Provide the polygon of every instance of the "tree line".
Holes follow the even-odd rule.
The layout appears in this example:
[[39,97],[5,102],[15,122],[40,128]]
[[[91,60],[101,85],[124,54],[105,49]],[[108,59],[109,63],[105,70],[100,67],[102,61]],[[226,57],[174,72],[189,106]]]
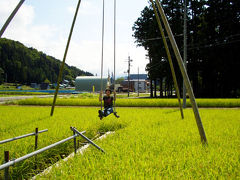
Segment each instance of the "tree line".
[[[188,0],[187,5],[188,9],[187,14],[187,41],[188,47],[187,70],[196,97],[240,97],[240,85],[239,81],[240,73],[240,12],[240,0]],[[152,6],[146,6],[141,13],[141,17],[137,19],[133,26],[134,36],[138,46],[143,46],[148,52],[149,63],[147,64],[146,69],[153,85],[151,85],[151,96],[157,96],[157,87],[159,87],[160,97],[173,95],[173,82],[169,65],[161,36]],[[183,58],[183,22],[184,0],[161,0],[162,4],[180,51]],[[182,77],[172,49],[168,41],[176,72],[180,89],[182,88]],[[164,36],[167,36],[166,31]]]
[[[28,48],[21,43],[17,41],[10,40],[3,37],[0,41],[0,84],[4,82],[15,83],[27,84],[34,83],[41,83],[47,80],[53,83],[57,82],[58,75],[60,67],[61,61],[51,56],[49,56],[44,53],[37,50],[33,48]],[[93,74],[84,71],[77,68],[73,66],[69,66],[65,63],[63,74],[63,79],[67,80],[72,81],[78,76],[93,76]]]

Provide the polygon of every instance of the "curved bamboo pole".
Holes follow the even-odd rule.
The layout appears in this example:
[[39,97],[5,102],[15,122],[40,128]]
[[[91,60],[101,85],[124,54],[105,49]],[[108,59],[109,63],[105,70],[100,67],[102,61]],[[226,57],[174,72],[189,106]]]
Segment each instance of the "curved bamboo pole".
[[162,37],[165,48],[169,62],[172,75],[177,95],[179,106],[182,119],[184,119],[183,109],[182,106],[181,101],[179,88],[177,82],[177,80],[173,64],[172,60],[168,46],[165,36],[163,28],[161,24],[160,18],[157,11],[156,7],[153,1],[154,0],[150,0],[152,4],[154,11],[159,27]]
[[207,144],[207,140],[204,129],[202,123],[201,118],[199,113],[197,104],[195,100],[195,98],[191,84],[185,67],[183,63],[183,61],[177,45],[173,35],[169,24],[163,9],[159,1],[160,0],[155,0],[163,22],[166,30],[167,32],[172,46],[180,68],[184,81],[188,94],[190,98],[190,102],[191,102],[194,114],[198,128],[202,143],[205,144]]

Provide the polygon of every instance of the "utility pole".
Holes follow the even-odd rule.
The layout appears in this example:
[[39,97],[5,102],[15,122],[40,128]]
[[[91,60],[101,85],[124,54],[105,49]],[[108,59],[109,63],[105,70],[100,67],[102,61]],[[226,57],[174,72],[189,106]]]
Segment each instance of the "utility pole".
[[139,66],[138,68],[138,98],[139,96]]
[[[184,0],[184,65],[187,71],[187,62],[186,64],[187,60],[187,0]],[[186,108],[186,87],[184,83],[184,79],[183,81],[183,108]]]
[[134,61],[130,59],[130,56],[128,56],[128,72],[127,70],[128,74],[128,96],[129,98],[130,86],[130,72],[131,62]]

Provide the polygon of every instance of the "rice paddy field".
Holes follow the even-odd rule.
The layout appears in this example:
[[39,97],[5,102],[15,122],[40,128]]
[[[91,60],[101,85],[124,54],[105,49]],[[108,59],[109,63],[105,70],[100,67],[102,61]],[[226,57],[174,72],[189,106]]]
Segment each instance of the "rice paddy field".
[[[56,107],[53,118],[49,116],[50,112],[50,106],[0,106],[0,141],[6,139],[28,133],[33,132],[37,126],[39,130],[48,129],[48,132],[39,135],[39,148],[41,148],[66,138],[73,134],[69,126],[74,126],[80,131],[86,130],[86,136],[92,138],[101,132],[115,131],[104,139],[95,142],[107,152],[104,154],[91,146],[85,151],[83,155],[78,154],[71,158],[66,162],[62,162],[59,167],[55,167],[48,173],[37,177],[37,179],[240,179],[240,111],[238,108],[228,109],[199,109],[205,131],[208,141],[208,145],[202,145],[192,110],[188,109],[184,109],[185,119],[182,121],[178,108],[172,108],[165,109],[159,108],[117,108],[118,113],[121,117],[117,119],[112,115],[100,121],[97,115],[98,107]],[[35,175],[69,154],[74,151],[73,146],[73,140],[50,150],[42,154],[37,156],[37,169],[35,170],[35,158],[31,158],[10,168],[11,179],[27,179]],[[0,145],[0,154],[6,150],[10,150],[10,159],[17,158],[33,151],[34,151],[34,137],[30,137],[20,140]],[[0,161],[3,162],[3,156],[0,156]],[[0,180],[3,176],[3,171],[1,171]]]
[[[178,107],[179,105],[177,99],[160,99],[140,98],[118,98],[116,102],[116,106],[121,107]],[[78,97],[62,97],[57,99],[56,104],[58,106],[100,106],[100,101],[99,103],[98,98],[93,95],[89,95]],[[240,107],[240,99],[196,99],[196,101],[199,107],[227,107],[231,108],[236,107]],[[31,99],[26,99],[14,102],[8,102],[8,104],[22,105],[51,106],[53,101],[52,98],[33,98]],[[191,107],[191,105],[189,99],[187,99],[187,107]]]

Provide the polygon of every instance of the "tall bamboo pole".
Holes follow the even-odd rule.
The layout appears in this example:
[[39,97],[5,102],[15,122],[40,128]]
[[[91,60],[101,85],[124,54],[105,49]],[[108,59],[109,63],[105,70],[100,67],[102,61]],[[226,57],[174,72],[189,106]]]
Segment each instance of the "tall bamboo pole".
[[116,101],[115,103],[116,97],[115,90],[115,86],[116,70],[116,0],[114,0],[114,72],[113,83],[114,87],[113,85],[114,95],[114,112],[116,112],[116,107],[115,107],[116,105]]
[[11,21],[14,17],[15,15],[18,11],[24,2],[26,0],[21,0],[14,10],[9,17],[5,23],[0,31],[0,38],[1,38],[8,25],[9,25]]
[[62,80],[62,75],[63,71],[66,58],[67,54],[71,39],[72,35],[72,34],[74,27],[78,12],[80,6],[81,0],[79,0],[77,6],[74,17],[70,31],[68,39],[67,44],[64,55],[62,63],[60,69],[58,77],[57,85],[55,93],[53,102],[51,110],[51,114],[49,115],[53,116],[55,105],[57,97],[57,93],[58,95],[60,81]]
[[163,28],[161,23],[160,18],[157,11],[156,7],[153,1],[154,0],[150,0],[152,4],[154,11],[159,27],[162,37],[165,48],[169,62],[172,75],[177,95],[179,106],[182,119],[184,119],[183,109],[182,106],[181,101],[179,88],[177,82],[177,80],[173,64],[170,52],[168,46],[165,36]]
[[[186,64],[187,58],[187,0],[184,0],[184,63],[186,70],[187,68],[187,62]],[[183,81],[183,108],[186,108],[186,88],[184,83],[184,79]]]
[[[103,0],[103,4],[102,15],[102,43],[101,58],[101,90],[100,94],[102,97],[103,89],[103,68],[104,52],[104,36],[105,20],[105,0]],[[103,110],[103,99],[101,96],[101,110]]]
[[197,103],[196,103],[193,91],[189,78],[180,53],[174,37],[171,30],[170,26],[166,17],[163,9],[159,1],[160,0],[156,0],[158,9],[160,13],[164,24],[174,51],[176,57],[182,74],[186,88],[190,98],[190,102],[191,102],[194,114],[198,128],[202,143],[205,144],[207,144],[207,140],[204,129],[202,123],[200,115],[198,109]]

